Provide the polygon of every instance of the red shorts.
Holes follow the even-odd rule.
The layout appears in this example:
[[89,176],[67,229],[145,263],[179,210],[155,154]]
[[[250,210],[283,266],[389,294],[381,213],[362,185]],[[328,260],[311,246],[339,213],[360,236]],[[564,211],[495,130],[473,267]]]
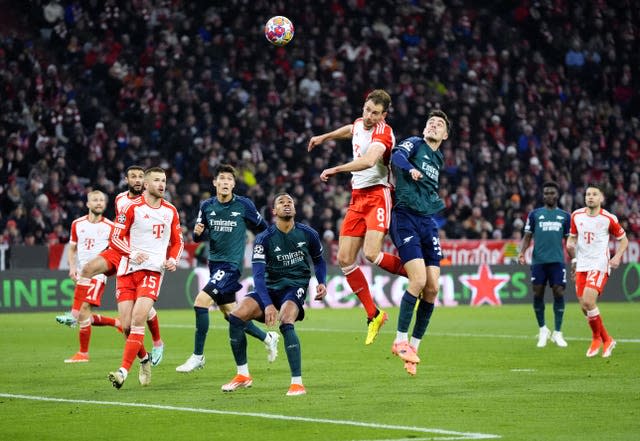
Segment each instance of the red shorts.
[[341,227],[340,236],[364,237],[367,231],[372,230],[379,231],[386,234],[389,228],[392,203],[391,188],[379,185],[360,189],[356,189],[352,190],[351,201]]
[[118,280],[116,292],[116,298],[117,302],[121,302],[130,300],[134,301],[141,297],[147,297],[157,301],[162,280],[162,274],[156,271],[144,270],[140,270],[123,276],[118,276]]
[[575,281],[576,283],[576,293],[578,298],[582,298],[585,288],[591,288],[597,291],[599,296],[601,294],[607,281],[609,276],[607,273],[595,270],[591,270],[593,271],[577,272]]
[[105,282],[100,278],[92,278],[89,284],[85,284],[77,283],[74,292],[74,305],[80,305],[84,302],[86,302],[93,306],[99,307],[101,304],[101,300],[105,290]]
[[108,265],[108,269],[105,274],[107,277],[115,274],[120,262],[122,255],[119,251],[111,248],[107,248],[106,250],[102,251],[99,255],[104,258]]

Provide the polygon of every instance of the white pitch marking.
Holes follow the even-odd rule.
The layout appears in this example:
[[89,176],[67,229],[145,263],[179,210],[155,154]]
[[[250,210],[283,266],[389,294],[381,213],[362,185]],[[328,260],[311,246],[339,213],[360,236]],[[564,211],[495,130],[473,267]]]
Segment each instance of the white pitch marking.
[[[90,404],[153,409],[224,415],[240,416],[279,420],[330,424],[392,430],[397,430],[439,434],[444,436],[421,438],[410,438],[413,440],[432,441],[493,439],[502,438],[498,435],[480,433],[460,432],[439,429],[381,424],[344,420],[338,420],[319,418],[301,417],[286,415],[221,410],[185,407],[151,404],[88,400],[81,400],[25,395],[18,394],[0,393],[0,397],[38,401],[80,404]],[[376,440],[374,441],[402,441],[407,439]]]
[[536,370],[537,369],[525,368],[513,368],[515,369],[510,369],[511,372],[535,372]]
[[[430,332],[426,335],[436,336],[451,337],[486,338],[492,338],[515,339],[528,340],[535,339],[537,335],[521,335],[499,334],[455,333]],[[362,333],[361,329],[317,328],[300,326],[300,329],[308,332],[337,333]],[[194,329],[194,325],[170,324],[163,323],[162,327],[181,329]],[[565,340],[574,341],[591,341],[591,337],[570,337],[564,336]],[[640,343],[640,339],[634,339],[616,338],[617,343]],[[226,330],[228,327],[216,325],[211,325],[209,329],[217,329]],[[396,331],[382,330],[379,332],[389,334]]]

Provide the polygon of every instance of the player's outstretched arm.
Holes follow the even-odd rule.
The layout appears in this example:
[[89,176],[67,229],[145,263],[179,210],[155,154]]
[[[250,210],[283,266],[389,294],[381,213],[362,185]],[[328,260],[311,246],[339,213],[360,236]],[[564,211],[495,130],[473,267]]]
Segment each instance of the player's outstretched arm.
[[382,158],[385,151],[384,145],[378,142],[374,142],[370,146],[366,153],[362,156],[347,163],[326,169],[321,173],[320,178],[323,182],[327,182],[330,177],[338,173],[359,171],[367,169],[373,166]]
[[307,148],[309,152],[319,145],[323,143],[328,140],[335,139],[350,139],[352,136],[352,124],[348,124],[337,129],[331,132],[326,133],[321,135],[314,136],[309,140]]

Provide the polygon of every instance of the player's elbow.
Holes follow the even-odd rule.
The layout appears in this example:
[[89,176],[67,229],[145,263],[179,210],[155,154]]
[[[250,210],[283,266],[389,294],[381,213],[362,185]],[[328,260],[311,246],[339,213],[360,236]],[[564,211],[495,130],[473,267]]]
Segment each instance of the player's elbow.
[[366,168],[370,168],[374,166],[377,162],[377,158],[365,158],[365,162]]
[[366,162],[367,168],[370,168],[374,166],[378,161],[373,161],[369,160],[367,161]]

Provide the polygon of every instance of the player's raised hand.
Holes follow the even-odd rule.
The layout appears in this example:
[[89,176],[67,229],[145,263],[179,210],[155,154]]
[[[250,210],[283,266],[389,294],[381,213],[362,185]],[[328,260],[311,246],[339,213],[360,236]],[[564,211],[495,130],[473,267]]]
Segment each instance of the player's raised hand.
[[323,140],[321,136],[314,136],[310,138],[307,148],[309,152],[318,145],[322,144],[323,142]]
[[322,182],[328,182],[329,178],[334,175],[337,174],[335,167],[331,167],[333,168],[326,169],[321,173],[320,178]]

